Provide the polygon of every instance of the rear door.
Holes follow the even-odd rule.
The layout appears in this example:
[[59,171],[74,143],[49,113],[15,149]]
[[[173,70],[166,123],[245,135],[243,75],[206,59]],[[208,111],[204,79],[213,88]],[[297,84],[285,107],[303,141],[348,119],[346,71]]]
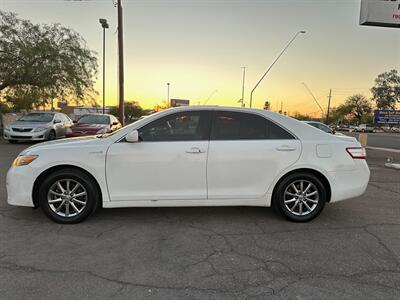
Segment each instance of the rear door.
[[270,185],[279,173],[297,161],[301,152],[301,143],[291,134],[280,126],[258,114],[227,111],[215,111],[213,118],[211,136],[209,148],[207,171],[208,193],[208,199],[244,199],[249,198],[253,199],[263,197],[266,193]]

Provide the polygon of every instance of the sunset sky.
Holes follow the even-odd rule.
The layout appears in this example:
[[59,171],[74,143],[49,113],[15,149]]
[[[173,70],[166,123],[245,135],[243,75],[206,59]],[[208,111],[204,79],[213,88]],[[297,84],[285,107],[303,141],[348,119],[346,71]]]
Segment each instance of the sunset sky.
[[[271,101],[273,111],[282,100],[284,111],[318,114],[320,110],[301,83],[305,81],[325,109],[327,102],[327,96],[331,87],[333,106],[340,104],[348,96],[355,93],[362,93],[368,96],[375,77],[380,73],[395,68],[400,70],[400,29],[365,27],[359,25],[360,0],[309,0],[245,1],[227,0],[183,0],[179,1],[165,0],[153,1],[124,0],[125,74],[126,100],[140,101],[142,107],[149,108],[167,99],[167,82],[171,82],[171,98],[190,99],[191,104],[203,104],[212,92],[217,90],[207,104],[237,106],[241,95],[242,66],[247,66],[245,101],[248,101],[251,89],[271,62],[297,31],[306,30],[307,34],[299,36],[254,93],[254,107],[262,108],[264,101]],[[96,87],[101,95],[102,31],[98,18],[107,18],[111,27],[107,32],[106,64],[107,70],[107,105],[115,105],[118,99],[117,84],[116,10],[112,0],[73,1],[51,0],[0,0],[0,9],[17,13],[22,18],[29,19],[35,23],[47,23],[58,22],[79,32],[86,40],[89,47],[99,54],[99,74]]]

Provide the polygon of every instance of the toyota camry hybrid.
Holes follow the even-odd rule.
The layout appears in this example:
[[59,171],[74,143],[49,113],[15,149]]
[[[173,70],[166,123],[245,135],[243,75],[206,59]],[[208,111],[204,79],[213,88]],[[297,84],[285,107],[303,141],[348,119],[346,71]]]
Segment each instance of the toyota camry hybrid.
[[300,222],[309,221],[321,213],[326,203],[332,203],[362,195],[367,187],[370,174],[366,161],[366,152],[356,139],[328,134],[309,125],[279,114],[263,110],[238,108],[193,106],[169,109],[149,116],[114,132],[90,137],[65,139],[33,145],[20,153],[7,174],[8,204],[41,208],[48,217],[59,223],[76,223],[85,219],[99,207],[109,208],[124,207],[197,206],[272,206],[288,220]]

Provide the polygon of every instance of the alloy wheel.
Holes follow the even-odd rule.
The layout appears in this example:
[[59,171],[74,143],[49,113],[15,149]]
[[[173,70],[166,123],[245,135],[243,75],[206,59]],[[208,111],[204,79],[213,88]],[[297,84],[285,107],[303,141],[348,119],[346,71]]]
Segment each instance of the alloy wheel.
[[62,217],[69,218],[79,215],[83,211],[87,204],[88,196],[87,192],[85,188],[82,184],[75,180],[71,179],[60,179],[53,183],[50,188],[47,195],[47,201],[50,208],[53,212]]
[[294,181],[287,186],[284,192],[284,204],[287,210],[294,215],[299,216],[304,216],[308,215],[313,212],[316,208],[318,204],[320,197],[318,189],[315,184],[308,180],[303,179]]

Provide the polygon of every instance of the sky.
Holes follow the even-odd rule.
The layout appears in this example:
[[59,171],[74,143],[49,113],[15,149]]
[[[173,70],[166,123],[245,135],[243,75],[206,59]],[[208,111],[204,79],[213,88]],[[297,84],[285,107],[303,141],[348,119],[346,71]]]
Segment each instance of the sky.
[[[297,38],[254,92],[253,107],[262,108],[265,101],[270,101],[272,110],[282,109],[292,114],[297,111],[317,116],[322,113],[302,83],[306,83],[325,110],[330,89],[332,89],[332,106],[337,106],[352,94],[361,93],[369,97],[371,88],[377,75],[392,69],[400,69],[400,29],[359,26],[360,0],[167,0],[122,0],[124,15],[125,97],[126,101],[139,101],[144,108],[150,108],[167,100],[167,83],[170,82],[170,98],[190,99],[192,104],[239,106],[242,87],[242,67],[246,65],[245,98],[248,107],[250,91],[271,63],[296,32],[304,29],[307,33]],[[117,12],[112,0],[67,1],[61,0],[0,0],[0,10],[14,12],[21,18],[28,19],[35,23],[60,23],[79,32],[87,42],[88,47],[98,53],[99,73],[95,87],[101,96],[102,90],[102,30],[98,18],[106,18],[110,26],[106,33],[106,105],[118,104],[117,41]]]

